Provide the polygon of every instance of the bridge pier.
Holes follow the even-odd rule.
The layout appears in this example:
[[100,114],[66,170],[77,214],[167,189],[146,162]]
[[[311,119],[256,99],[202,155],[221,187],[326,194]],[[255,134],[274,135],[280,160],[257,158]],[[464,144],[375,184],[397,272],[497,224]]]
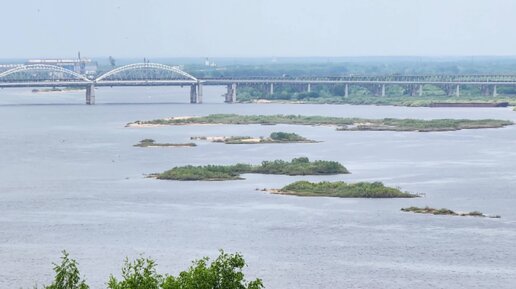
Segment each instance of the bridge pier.
[[307,85],[307,92],[310,93],[311,91],[311,85],[309,82]]
[[227,103],[231,103],[235,102],[236,98],[236,93],[237,85],[236,83],[232,83],[234,84],[227,85],[227,92],[225,96],[225,102]]
[[192,84],[190,87],[190,103],[194,104],[195,103],[202,103],[203,99],[203,88],[201,83],[199,82],[196,84]]
[[381,89],[381,96],[384,97],[385,97],[386,93],[386,88],[385,84],[382,84]]
[[190,90],[190,103],[197,103],[197,86],[195,85],[191,85]]
[[201,104],[203,101],[203,87],[202,83],[198,82],[197,87],[197,103]]
[[383,92],[384,85],[380,84],[371,84],[367,85],[367,88],[375,97],[384,96],[383,94],[384,90]]
[[346,97],[346,99],[349,95],[349,84],[346,83],[345,86],[344,97]]
[[274,93],[274,84],[272,83],[270,83],[269,88],[269,95],[273,95]]
[[93,84],[86,86],[86,103],[87,105],[91,105],[95,104],[95,85]]
[[460,97],[460,86],[458,83],[456,86],[455,95],[456,97]]
[[487,85],[483,85],[481,86],[480,87],[480,91],[483,96],[489,96],[491,94],[490,91],[490,87]]
[[443,85],[438,85],[444,92],[446,96],[453,96],[455,91],[456,94],[456,87],[454,92],[454,88],[452,84],[441,84]]
[[414,84],[407,84],[409,85],[405,85],[404,90],[404,94],[406,94],[413,97],[421,94],[422,92],[422,87]]
[[418,89],[418,93],[419,97],[422,97],[423,95],[423,84],[420,84]]
[[497,95],[497,85],[482,85],[480,88],[481,94],[484,96],[491,96],[496,97]]

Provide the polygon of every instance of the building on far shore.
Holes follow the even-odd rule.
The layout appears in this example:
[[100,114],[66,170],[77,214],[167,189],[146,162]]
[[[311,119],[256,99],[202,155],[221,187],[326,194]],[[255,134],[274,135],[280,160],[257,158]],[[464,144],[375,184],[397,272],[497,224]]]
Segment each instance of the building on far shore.
[[30,59],[24,64],[29,65],[44,64],[58,66],[75,72],[80,74],[87,75],[97,75],[98,63],[87,58],[80,58],[80,56],[76,59]]
[[208,67],[215,67],[217,66],[215,62],[214,61],[210,61],[209,58],[205,58],[205,60],[204,65]]

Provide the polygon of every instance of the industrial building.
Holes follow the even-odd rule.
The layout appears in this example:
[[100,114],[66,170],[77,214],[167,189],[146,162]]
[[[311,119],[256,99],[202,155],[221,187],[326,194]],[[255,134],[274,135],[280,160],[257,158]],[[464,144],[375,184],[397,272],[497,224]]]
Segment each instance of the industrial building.
[[80,74],[87,75],[96,75],[98,66],[97,62],[91,60],[87,58],[79,58],[75,59],[31,59],[26,62],[26,65],[33,65],[40,64],[53,65],[61,67],[75,72]]

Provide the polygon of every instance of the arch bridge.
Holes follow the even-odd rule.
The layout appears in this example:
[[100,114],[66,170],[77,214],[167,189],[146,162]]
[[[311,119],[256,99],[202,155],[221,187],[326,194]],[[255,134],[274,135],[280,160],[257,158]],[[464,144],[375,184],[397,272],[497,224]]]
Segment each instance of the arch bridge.
[[275,86],[280,85],[298,86],[310,93],[313,85],[339,85],[343,87],[345,97],[349,96],[349,86],[356,85],[364,87],[379,96],[385,96],[386,86],[391,85],[400,85],[407,89],[410,95],[423,95],[423,85],[434,85],[441,88],[449,95],[460,95],[460,86],[465,85],[479,86],[485,95],[497,95],[497,86],[504,85],[516,86],[516,75],[413,75],[354,76],[336,77],[253,77],[231,78],[209,78],[199,79],[175,66],[171,66],[157,63],[136,63],[115,68],[105,73],[95,77],[89,77],[58,66],[41,64],[31,65],[20,65],[12,67],[0,73],[0,88],[21,87],[77,87],[86,89],[86,104],[95,104],[95,87],[136,86],[185,86],[190,87],[190,103],[202,103],[203,85],[227,86],[226,102],[234,102],[236,98],[236,91],[238,86],[256,86],[264,89],[264,93],[273,94]]
[[190,101],[193,103],[202,103],[202,88],[201,81],[177,67],[155,63],[137,63],[119,67],[93,78],[88,77],[58,66],[38,64],[36,65],[20,65],[2,72],[0,72],[0,88],[23,87],[77,87],[86,89],[86,104],[95,104],[95,87],[134,86],[190,86]]

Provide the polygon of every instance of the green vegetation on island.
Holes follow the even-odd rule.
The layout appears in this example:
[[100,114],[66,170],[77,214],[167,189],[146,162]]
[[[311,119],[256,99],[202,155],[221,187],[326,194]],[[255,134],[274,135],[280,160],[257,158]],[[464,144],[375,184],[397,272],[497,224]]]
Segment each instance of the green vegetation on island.
[[197,145],[194,143],[180,143],[176,144],[172,143],[156,143],[155,140],[151,139],[143,139],[145,140],[141,140],[140,143],[133,145],[136,147],[193,147]]
[[[247,289],[259,289],[264,287],[261,279],[256,279],[252,281],[246,281],[243,270],[247,265],[245,260],[240,253],[229,254],[221,250],[217,258],[210,262],[210,258],[206,257],[193,261],[191,265],[187,270],[180,272],[177,276],[158,273],[156,263],[153,259],[140,257],[132,262],[126,259],[121,271],[121,278],[119,279],[111,274],[106,284],[108,289],[195,289],[202,288]],[[80,273],[77,261],[70,258],[68,252],[64,251],[59,264],[54,263],[54,269],[55,274],[54,279],[50,285],[42,287],[45,289],[89,289],[90,287]]]
[[272,133],[271,133],[269,138],[273,141],[280,142],[305,142],[309,141],[310,142],[314,142],[311,140],[309,140],[295,133],[278,132],[274,132]]
[[339,181],[340,182],[324,182],[314,183],[306,181],[299,181],[288,185],[278,190],[271,190],[271,192],[276,194],[291,195],[309,197],[327,197],[350,198],[413,198],[418,197],[418,195],[402,191],[398,188],[388,187],[380,182],[369,182],[347,183]]
[[194,117],[177,117],[144,121],[138,121],[128,124],[128,126],[178,125],[217,124],[247,125],[252,124],[273,125],[277,124],[300,125],[328,125],[337,126],[339,130],[364,130],[387,131],[452,131],[464,129],[498,128],[514,124],[510,121],[490,119],[473,120],[465,119],[435,119],[431,120],[409,119],[395,119],[391,118],[379,119],[347,118],[339,117],[317,116],[285,115],[248,115],[226,114],[211,114],[213,115]]
[[215,137],[191,137],[192,140],[207,140],[213,142],[223,143],[228,144],[266,144],[270,143],[274,144],[281,143],[315,143],[316,141],[305,138],[295,133],[277,132],[272,132],[269,137],[255,137],[247,136]]
[[406,208],[402,208],[401,211],[406,212],[410,212],[422,214],[442,215],[459,216],[464,216],[483,217],[496,218],[500,218],[500,216],[496,215],[494,216],[486,215],[480,212],[476,211],[461,213],[453,211],[449,209],[444,208],[438,209],[427,207],[410,207]]
[[344,126],[337,128],[337,130],[344,131],[413,131],[424,132],[447,131],[453,131],[466,129],[498,128],[514,124],[510,121],[508,121],[489,119],[476,120],[460,119],[433,119],[429,120],[409,119],[397,119],[387,118],[379,121],[369,121],[361,123],[356,123],[350,126]]
[[337,162],[333,161],[324,161],[322,160],[310,161],[307,157],[293,158],[290,162],[281,160],[269,161],[264,161],[259,165],[242,164],[230,165],[182,166],[184,167],[176,167],[159,174],[151,175],[157,179],[170,180],[197,181],[201,180],[210,181],[235,180],[241,179],[240,174],[267,174],[290,175],[322,175],[345,174],[350,173],[344,166]]

